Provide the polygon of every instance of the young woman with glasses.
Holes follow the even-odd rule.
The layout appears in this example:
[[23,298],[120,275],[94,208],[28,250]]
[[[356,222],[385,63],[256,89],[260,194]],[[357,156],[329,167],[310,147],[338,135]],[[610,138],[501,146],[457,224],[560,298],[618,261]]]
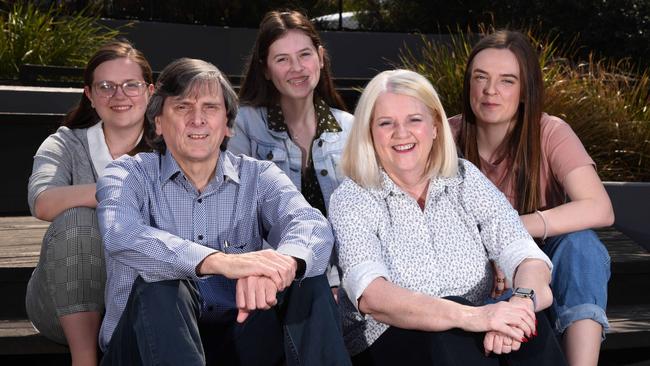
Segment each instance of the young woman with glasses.
[[84,72],[84,92],[78,105],[67,114],[61,127],[44,141],[36,153],[28,187],[28,199],[32,215],[39,219],[52,222],[44,236],[39,262],[28,284],[26,302],[29,319],[42,334],[54,341],[69,345],[73,365],[97,365],[97,341],[104,305],[104,286],[106,280],[103,247],[94,209],[97,203],[95,197],[96,181],[108,163],[123,155],[148,150],[142,137],[145,127],[145,111],[153,86],[151,67],[141,52],[126,42],[112,42],[103,46],[91,57]]

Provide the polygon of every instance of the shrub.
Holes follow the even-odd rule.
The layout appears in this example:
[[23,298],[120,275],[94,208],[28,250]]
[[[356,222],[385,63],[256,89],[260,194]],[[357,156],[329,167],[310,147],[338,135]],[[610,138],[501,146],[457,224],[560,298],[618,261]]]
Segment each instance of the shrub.
[[15,78],[18,74],[20,65],[27,63],[48,65],[69,66],[84,66],[87,60],[100,45],[119,35],[119,30],[113,30],[97,24],[98,16],[87,16],[85,10],[72,15],[64,15],[62,6],[52,6],[46,9],[42,10],[31,2],[15,2],[9,11],[3,11],[0,15],[0,67],[0,78]]
[[[646,70],[638,73],[630,61],[613,62],[590,56],[586,62],[576,63],[570,62],[576,53],[573,44],[563,47],[558,46],[554,37],[536,37],[534,31],[528,31],[528,36],[539,52],[546,87],[545,102],[545,111],[565,119],[578,135],[596,163],[602,180],[650,181],[650,73]],[[452,116],[461,112],[461,100],[464,68],[475,34],[459,32],[451,36],[451,44],[442,44],[425,40],[420,55],[408,49],[402,51],[401,66],[421,73],[430,79],[439,93],[448,115]]]
[[582,47],[576,51],[580,53],[583,59],[587,58],[591,50],[598,50],[600,55],[618,59],[629,57],[637,64],[650,66],[650,48],[646,46],[650,41],[650,1],[644,0],[552,0],[530,1],[479,0],[465,1],[426,0],[347,0],[347,5],[354,10],[370,10],[358,19],[361,29],[369,29],[383,31],[434,33],[442,29],[453,28],[456,24],[478,30],[481,23],[491,23],[498,27],[522,28],[532,24],[541,24],[546,32],[555,32],[562,42],[577,41]]

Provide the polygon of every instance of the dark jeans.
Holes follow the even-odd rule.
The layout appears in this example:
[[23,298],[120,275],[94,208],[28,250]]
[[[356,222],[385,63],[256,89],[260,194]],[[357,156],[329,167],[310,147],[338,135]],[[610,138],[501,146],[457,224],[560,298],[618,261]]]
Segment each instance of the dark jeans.
[[235,322],[236,311],[225,316],[233,320],[215,324],[199,324],[201,301],[196,285],[192,281],[180,280],[147,283],[139,277],[135,282],[124,312],[112,337],[101,365],[205,365],[207,360],[209,365],[275,365],[284,362],[288,365],[351,365],[350,360],[342,339],[339,315],[325,275],[298,281],[278,296],[278,305],[267,311],[256,311],[242,325]]
[[[541,365],[556,366],[567,365],[556,338],[544,312],[537,312],[536,317],[538,322],[537,329],[538,335],[526,343],[522,343],[520,350],[504,355],[496,355],[492,354],[487,358],[484,353],[483,340],[485,333],[472,333],[457,329],[440,332],[429,332],[397,328],[392,326],[387,330],[365,351],[353,357],[353,364],[357,366],[378,365],[478,365]],[[464,299],[456,297],[446,298],[467,305],[472,305]]]

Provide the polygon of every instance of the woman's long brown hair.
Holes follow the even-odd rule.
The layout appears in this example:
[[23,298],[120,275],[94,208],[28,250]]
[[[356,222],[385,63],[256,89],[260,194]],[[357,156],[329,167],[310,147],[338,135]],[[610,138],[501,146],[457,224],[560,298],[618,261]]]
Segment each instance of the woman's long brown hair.
[[[150,65],[142,52],[134,48],[132,44],[125,40],[117,40],[106,43],[95,52],[88,62],[84,71],[84,86],[88,87],[92,89],[94,82],[94,73],[95,69],[105,62],[121,58],[128,58],[139,65],[141,69],[144,81],[148,84],[153,84],[153,73]],[[87,128],[92,126],[99,122],[100,118],[93,107],[91,101],[83,92],[79,103],[70,110],[63,119],[62,125],[72,129]],[[132,155],[139,152],[150,150],[143,137],[140,142],[129,154]],[[144,125],[145,135],[150,125],[146,120],[146,115]]]
[[476,117],[471,107],[470,100],[470,85],[473,60],[479,52],[490,48],[510,50],[515,56],[519,64],[521,80],[521,100],[517,112],[517,120],[515,125],[508,133],[497,151],[497,161],[506,160],[511,162],[512,167],[505,178],[514,177],[514,192],[516,196],[516,208],[520,214],[530,213],[540,208],[541,200],[541,185],[540,178],[541,156],[541,141],[540,122],[542,115],[544,87],[538,56],[528,39],[520,32],[501,30],[484,37],[474,47],[469,56],[464,77],[463,98],[463,120],[460,134],[459,145],[466,158],[480,168],[480,159],[478,151]]
[[[323,45],[321,40],[314,26],[306,16],[296,11],[271,11],[265,15],[260,25],[256,41],[246,67],[245,76],[239,94],[241,103],[256,106],[270,106],[276,104],[279,100],[279,93],[271,81],[266,79],[265,74],[267,58],[270,46],[278,39],[285,35],[289,30],[297,30],[301,31],[310,38],[315,48]],[[324,58],[319,80],[314,93],[324,100],[328,105],[346,111],[345,103],[336,90],[332,78],[330,68],[330,60],[327,52],[324,48]]]

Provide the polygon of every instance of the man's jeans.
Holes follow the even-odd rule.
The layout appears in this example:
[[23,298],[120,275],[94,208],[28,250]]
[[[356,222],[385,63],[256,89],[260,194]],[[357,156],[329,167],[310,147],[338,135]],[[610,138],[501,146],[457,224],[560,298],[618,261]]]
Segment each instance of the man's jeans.
[[[229,352],[222,358],[210,351],[216,364],[232,364],[232,360],[241,365],[274,364],[273,358],[277,353],[268,353],[269,345],[277,344],[283,346],[286,365],[350,365],[350,359],[342,339],[339,314],[325,276],[323,275],[297,282],[278,296],[278,305],[269,310],[254,312],[244,324],[214,325],[215,329],[222,329],[228,334],[215,337],[214,330],[205,340],[223,339],[233,347],[221,347]],[[201,298],[194,281],[178,280],[147,283],[138,276],[124,311],[102,360],[102,365],[204,365],[206,361],[204,348],[219,349],[214,343],[202,344],[200,329],[211,328],[210,324],[199,324],[201,304]],[[278,362],[284,357],[280,351]]]
[[550,258],[554,266],[551,284],[554,300],[549,312],[550,319],[557,334],[561,334],[575,321],[586,319],[592,319],[603,326],[603,340],[604,332],[610,327],[606,317],[607,293],[607,286],[610,276],[610,258],[608,252],[595,233],[591,230],[586,230],[550,237],[541,248]]

